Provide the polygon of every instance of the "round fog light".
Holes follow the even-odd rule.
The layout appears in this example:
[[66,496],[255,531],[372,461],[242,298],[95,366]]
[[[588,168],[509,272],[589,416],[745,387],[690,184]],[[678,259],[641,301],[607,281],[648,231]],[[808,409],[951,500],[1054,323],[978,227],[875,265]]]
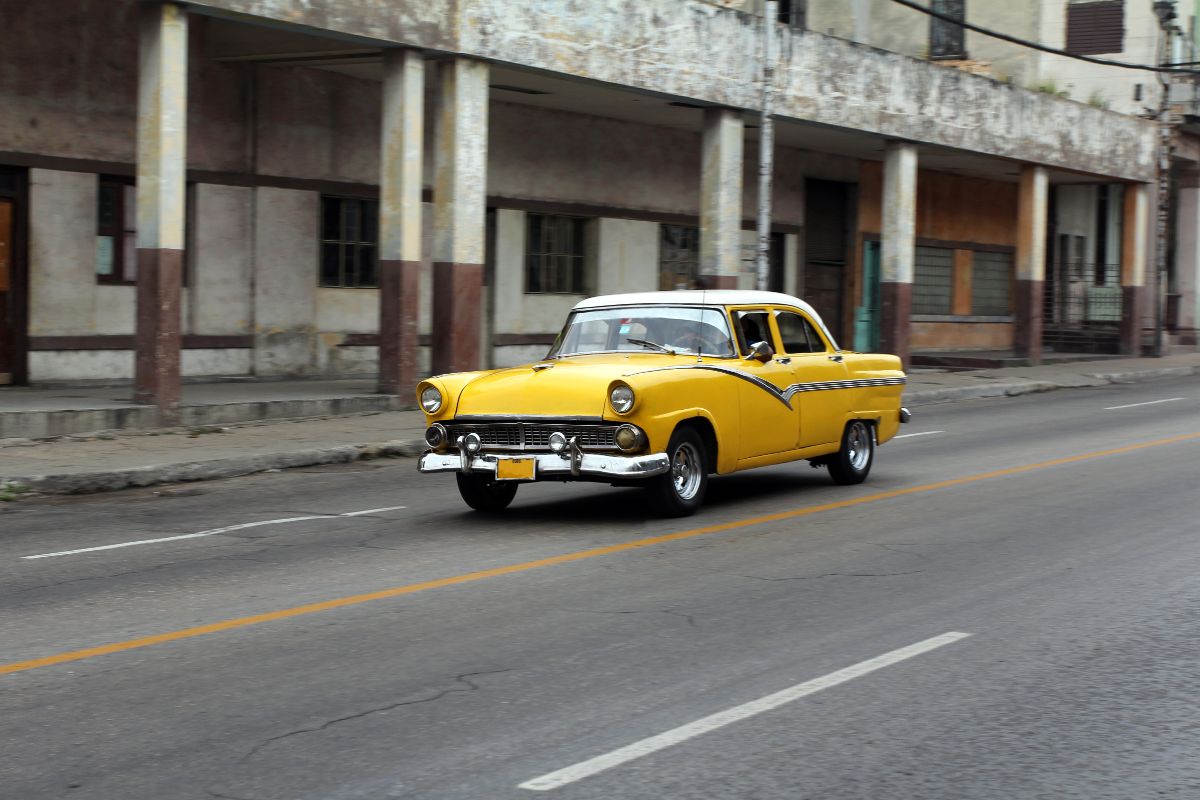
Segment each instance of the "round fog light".
[[615,440],[618,447],[624,451],[629,451],[633,450],[640,444],[641,438],[641,431],[633,425],[622,425],[617,430],[615,434]]
[[470,433],[462,438],[463,445],[468,454],[475,455],[481,450],[482,444],[481,439],[477,433]]
[[550,434],[548,441],[549,448],[555,453],[560,454],[566,451],[568,444],[568,438],[561,432],[556,431]]
[[447,434],[446,429],[440,424],[435,424],[428,427],[425,433],[425,439],[428,445],[432,448],[439,448],[446,442]]

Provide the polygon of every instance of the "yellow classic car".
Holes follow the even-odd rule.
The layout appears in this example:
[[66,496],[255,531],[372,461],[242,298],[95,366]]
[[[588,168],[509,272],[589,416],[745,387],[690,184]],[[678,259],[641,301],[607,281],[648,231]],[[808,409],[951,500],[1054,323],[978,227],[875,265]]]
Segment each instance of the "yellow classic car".
[[543,480],[582,480],[645,486],[657,512],[673,517],[694,513],[704,499],[708,477],[803,459],[827,468],[836,484],[862,483],[871,469],[876,445],[890,440],[911,414],[900,405],[905,376],[897,356],[840,351],[823,321],[807,303],[789,295],[762,291],[694,290],[600,296],[578,302],[544,360],[515,368],[435,376],[417,385],[418,400],[427,417],[426,441],[430,449],[418,461],[421,473],[454,472],[463,501],[476,510],[494,513],[508,506],[521,483]]

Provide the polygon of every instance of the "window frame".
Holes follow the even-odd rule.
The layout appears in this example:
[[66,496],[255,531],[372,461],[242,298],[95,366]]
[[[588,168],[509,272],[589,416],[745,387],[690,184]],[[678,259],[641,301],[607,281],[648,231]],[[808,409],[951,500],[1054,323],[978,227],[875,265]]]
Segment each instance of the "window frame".
[[[317,287],[327,289],[379,289],[379,200],[371,197],[321,194],[319,203],[317,273]],[[338,282],[327,282],[325,264],[326,251],[329,246],[338,246]],[[359,267],[358,255],[365,248],[372,249],[372,271],[373,281],[362,282]],[[327,203],[338,202],[338,237],[328,238],[326,226]],[[357,230],[359,234],[357,238],[348,238],[347,222],[346,211],[349,203],[358,204]],[[348,262],[352,265],[354,282],[348,282]],[[369,227],[363,223],[371,220],[370,228],[374,238],[364,238]],[[348,261],[346,253],[348,248],[353,248],[353,255]]]
[[[588,294],[588,225],[590,218],[576,215],[527,212],[524,227],[523,282],[524,295],[565,295],[584,296]],[[552,221],[553,225],[569,226],[568,242],[569,252],[564,247],[548,247],[547,221]],[[547,263],[546,259],[565,259],[570,268],[566,276],[556,272],[561,263]],[[540,224],[538,250],[534,248],[534,224]],[[531,280],[536,268],[538,281]],[[546,276],[552,274],[552,280],[546,281]]]
[[[106,285],[135,286],[137,282],[137,256],[136,181],[133,177],[102,174],[97,176],[95,210],[95,234],[96,246],[93,272],[97,284]],[[118,199],[114,207],[114,221],[106,226],[101,221],[101,211],[102,195],[107,188],[117,189]],[[112,271],[108,273],[99,273],[99,241],[103,236],[113,239]],[[132,254],[135,264],[126,264],[127,257],[126,239],[131,236],[134,240]],[[132,205],[132,220],[128,219],[130,211]],[[127,196],[132,193],[132,202]]]

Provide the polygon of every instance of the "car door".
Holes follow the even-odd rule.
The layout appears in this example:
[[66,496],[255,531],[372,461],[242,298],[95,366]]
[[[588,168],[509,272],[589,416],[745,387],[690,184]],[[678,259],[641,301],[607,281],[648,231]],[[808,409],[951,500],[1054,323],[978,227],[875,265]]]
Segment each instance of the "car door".
[[788,362],[795,390],[792,403],[798,408],[798,446],[807,447],[840,441],[844,421],[853,404],[854,390],[848,386],[848,369],[841,354],[836,351],[809,317],[800,309],[776,308],[772,316],[779,338],[781,350],[776,360]]
[[752,345],[758,341],[766,341],[777,353],[779,344],[770,322],[770,311],[765,308],[738,308],[731,312],[741,357],[730,367],[740,373],[735,389],[738,394],[741,419],[738,455],[740,460],[788,451],[796,448],[799,428],[797,407],[785,396],[793,381],[793,370],[790,364],[773,358],[764,363],[753,359],[747,360]]

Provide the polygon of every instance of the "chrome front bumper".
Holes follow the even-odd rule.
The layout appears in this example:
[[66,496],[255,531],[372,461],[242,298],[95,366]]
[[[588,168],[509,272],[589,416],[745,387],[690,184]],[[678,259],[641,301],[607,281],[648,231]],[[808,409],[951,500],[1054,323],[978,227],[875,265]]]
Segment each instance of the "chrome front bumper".
[[[591,478],[632,479],[653,477],[669,470],[669,457],[664,453],[635,456],[619,456],[568,452],[563,454],[549,453],[513,453],[513,458],[536,459],[534,480],[545,478]],[[499,459],[507,457],[484,453],[469,455],[457,452],[426,452],[419,460],[419,471],[423,473],[454,472],[470,472],[496,475]]]

